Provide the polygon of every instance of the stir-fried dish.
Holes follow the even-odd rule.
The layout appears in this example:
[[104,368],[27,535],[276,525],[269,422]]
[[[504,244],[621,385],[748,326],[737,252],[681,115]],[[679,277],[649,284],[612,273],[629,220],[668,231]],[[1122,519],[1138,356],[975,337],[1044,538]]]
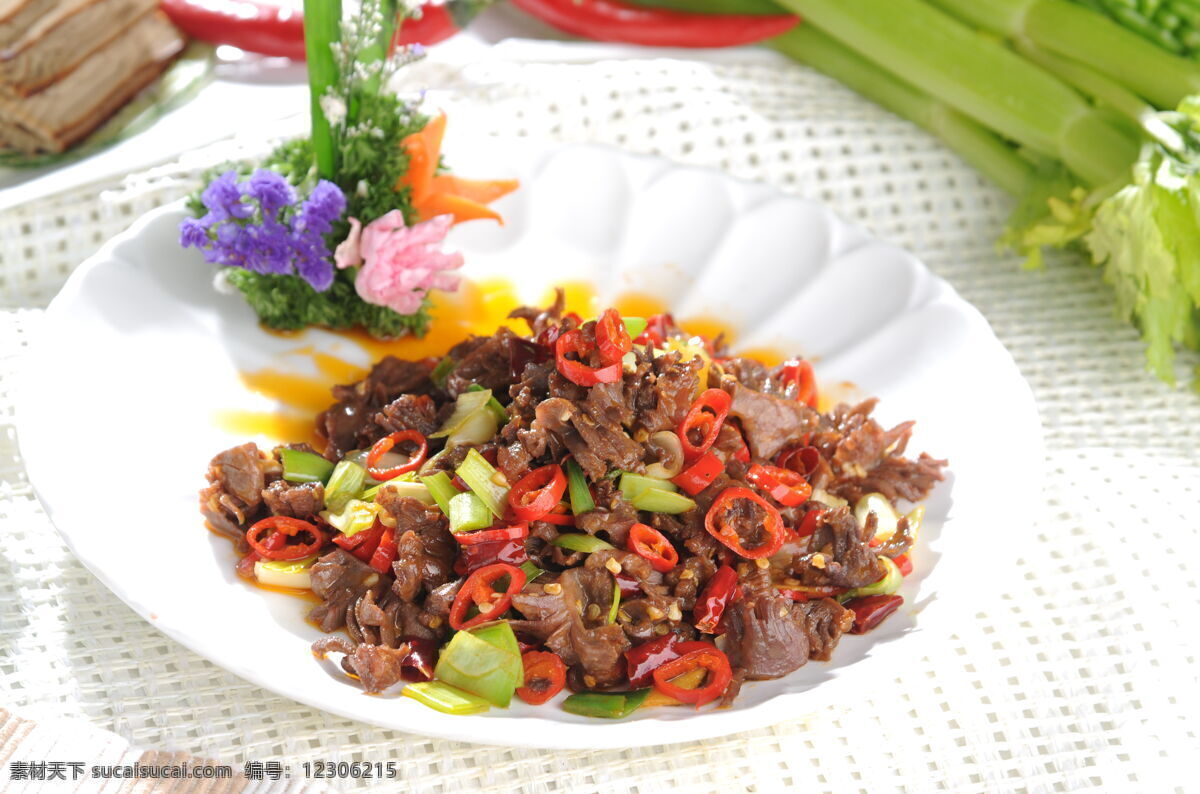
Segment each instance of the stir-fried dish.
[[865,633],[898,609],[923,511],[917,504],[941,478],[945,460],[904,457],[913,422],[886,429],[871,418],[875,400],[819,412],[812,366],[799,359],[771,368],[754,359],[729,355],[721,341],[686,335],[668,315],[624,319],[611,308],[592,321],[564,311],[561,291],[553,307],[514,311],[530,328],[526,337],[502,326],[493,336],[467,338],[441,358],[408,361],[386,356],[358,383],[333,387],[334,404],[316,419],[323,452],[301,443],[264,451],[250,443],[224,451],[212,460],[199,504],[211,527],[235,540],[241,553],[238,573],[263,585],[310,590],[319,601],[308,618],[329,635],[313,644],[314,655],[340,654],[342,669],[373,694],[404,682],[403,694],[448,713],[472,713],[509,704],[513,695],[537,705],[571,689],[561,707],[589,717],[622,717],[645,705],[732,703],[744,681],[782,677],[812,660],[828,661],[844,632]]

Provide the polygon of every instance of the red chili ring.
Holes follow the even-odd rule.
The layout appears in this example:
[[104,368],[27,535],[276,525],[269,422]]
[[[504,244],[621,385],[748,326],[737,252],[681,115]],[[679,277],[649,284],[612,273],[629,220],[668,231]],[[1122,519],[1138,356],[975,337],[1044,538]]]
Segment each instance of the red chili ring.
[[[406,429],[389,435],[379,440],[371,447],[366,460],[368,474],[378,481],[387,481],[406,473],[417,469],[425,461],[428,451],[428,442],[424,435],[413,429]],[[409,461],[402,465],[379,470],[374,466],[383,456],[398,444],[406,441],[417,445],[417,449],[410,457]]]

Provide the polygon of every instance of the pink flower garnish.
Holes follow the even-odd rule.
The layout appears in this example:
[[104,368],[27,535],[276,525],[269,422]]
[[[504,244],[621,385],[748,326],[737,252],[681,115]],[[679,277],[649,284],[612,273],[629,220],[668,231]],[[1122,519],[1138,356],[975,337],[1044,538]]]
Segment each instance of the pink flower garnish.
[[362,258],[360,246],[362,226],[359,220],[353,217],[349,217],[350,229],[347,238],[336,247],[334,254],[335,264],[338,269],[344,269],[348,267],[357,266],[362,263]]
[[[355,286],[359,296],[369,303],[388,307],[401,314],[413,314],[419,309],[428,291],[432,289],[451,291],[457,289],[460,279],[459,275],[448,272],[459,268],[464,264],[461,253],[445,253],[439,247],[453,224],[453,216],[447,215],[438,216],[408,228],[400,211],[394,210],[368,224],[362,232],[358,247],[364,264],[356,277]],[[355,235],[353,229],[347,243]]]

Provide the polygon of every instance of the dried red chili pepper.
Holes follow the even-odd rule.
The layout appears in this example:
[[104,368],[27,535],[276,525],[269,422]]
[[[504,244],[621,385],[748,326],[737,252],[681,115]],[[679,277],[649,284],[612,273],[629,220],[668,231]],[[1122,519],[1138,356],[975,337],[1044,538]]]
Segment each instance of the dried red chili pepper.
[[523,701],[532,705],[540,705],[551,699],[564,688],[566,680],[566,667],[559,655],[545,651],[530,651],[522,655],[522,661],[524,668],[524,684],[516,689],[516,695]]
[[397,559],[398,549],[395,539],[395,528],[385,526],[378,543],[368,563],[371,568],[382,574],[391,572],[393,563]]
[[667,662],[672,661],[692,651],[712,646],[708,643],[700,641],[682,641],[676,633],[669,633],[664,636],[633,647],[625,651],[626,669],[631,688],[639,689],[652,684],[654,670]]
[[822,515],[826,512],[826,508],[819,507],[808,510],[795,532],[797,538],[801,539],[806,538],[815,533],[818,521]]
[[716,634],[722,616],[727,605],[732,599],[737,588],[737,574],[733,567],[724,563],[709,580],[698,597],[693,611],[694,623],[698,631]]
[[844,606],[854,612],[854,623],[850,633],[862,634],[872,630],[901,606],[903,602],[903,597],[898,595],[875,595],[856,598],[847,601]]

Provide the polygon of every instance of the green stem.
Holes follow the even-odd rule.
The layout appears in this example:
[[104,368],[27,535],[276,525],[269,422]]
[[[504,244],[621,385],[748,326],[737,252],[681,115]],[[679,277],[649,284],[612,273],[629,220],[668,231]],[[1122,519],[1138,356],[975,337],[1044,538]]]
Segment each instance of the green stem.
[[1155,109],[1134,93],[1104,75],[1074,61],[1041,48],[1028,39],[1022,37],[1014,40],[1014,47],[1025,57],[1074,86],[1094,100],[1112,108],[1140,127],[1146,115],[1154,113]]
[[1127,86],[1161,108],[1174,108],[1186,95],[1200,91],[1200,66],[1163,49],[1098,12],[1066,0],[932,0],[950,14],[1006,37],[1026,37],[1042,48],[1075,60]]
[[1034,167],[999,137],[981,125],[847,48],[811,25],[802,25],[766,44],[791,58],[824,73],[941,139],[971,165],[1012,195],[1023,195],[1034,176]]
[[338,72],[331,46],[340,39],[341,0],[305,0],[304,7],[306,57],[309,77],[312,130],[311,134],[318,173],[322,178],[335,181],[338,167],[333,129],[320,104],[320,98],[338,81]]
[[1034,151],[1064,161],[1070,169],[1089,184],[1104,183],[1127,168],[1136,154],[1136,142],[1092,108],[1074,89],[1023,58],[986,33],[978,32],[922,0],[781,0],[783,4],[854,51],[909,80],[928,93],[1002,135]]

